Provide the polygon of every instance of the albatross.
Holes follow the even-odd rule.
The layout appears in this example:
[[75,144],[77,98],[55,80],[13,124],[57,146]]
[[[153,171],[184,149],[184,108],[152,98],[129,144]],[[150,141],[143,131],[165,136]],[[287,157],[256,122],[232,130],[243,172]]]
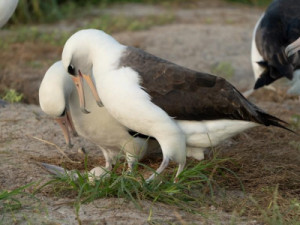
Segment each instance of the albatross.
[[[233,134],[260,124],[267,126],[271,125],[290,130],[284,126],[285,122],[265,112],[250,102],[233,86],[223,78],[208,74],[194,71],[175,64],[136,48],[123,45],[101,30],[88,29],[76,32],[66,41],[62,54],[62,63],[75,82],[81,82],[82,78],[87,79],[91,89],[96,88],[98,96],[97,98],[114,118],[126,127],[143,135],[154,137],[160,145],[163,155],[162,163],[156,171],[147,179],[150,181],[167,167],[171,159],[178,164],[176,179],[182,171],[186,162],[188,138],[180,124],[181,123],[186,125],[185,129],[191,132],[200,124],[205,127],[205,123],[209,123],[213,126],[223,127],[219,130],[219,139],[229,135],[229,128]],[[199,143],[204,140],[196,136],[192,141]],[[84,104],[81,104],[82,111],[85,111]]]
[[1,0],[0,3],[0,28],[6,24],[9,19],[12,15],[15,10],[18,3],[18,0]]
[[285,51],[286,46],[295,41],[300,35],[300,0],[274,0],[259,19],[256,24],[253,33],[251,51],[251,61],[254,74],[255,82],[254,88],[252,90],[245,92],[245,96],[249,96],[255,90],[265,86],[271,89],[275,89],[270,84],[279,79],[285,77],[292,81],[292,86],[288,91],[289,94],[293,94],[295,87],[300,87],[300,65],[299,54],[297,53],[293,56],[289,58],[286,56]]
[[[69,130],[72,131],[73,135],[77,135],[76,129],[80,135],[98,145],[102,151],[106,161],[105,167],[96,167],[90,171],[90,180],[97,179],[106,174],[106,171],[110,171],[120,152],[125,152],[130,171],[134,164],[143,157],[154,152],[160,151],[157,143],[154,139],[144,140],[148,137],[137,138],[137,133],[124,127],[109,114],[105,108],[99,108],[93,99],[91,94],[87,88],[87,84],[83,83],[79,83],[79,96],[75,89],[76,89],[69,75],[65,70],[60,60],[53,64],[46,72],[39,89],[39,100],[42,110],[48,115],[54,118],[58,123],[62,129],[68,147],[72,147]],[[241,121],[239,123],[236,121],[203,121],[199,122],[179,121],[176,120],[177,124],[183,131],[186,137],[187,156],[200,160],[204,159],[204,152],[206,148],[215,146],[224,140],[255,125],[255,122],[248,126],[243,126],[249,122]],[[57,166],[46,164],[42,164],[51,172],[57,174],[64,173],[65,169]],[[81,111],[78,101],[90,109],[91,113],[86,110]],[[85,99],[83,99],[83,93],[85,93]],[[132,140],[132,144],[127,144]]]
[[[39,100],[41,108],[46,114],[54,118],[62,128],[66,142],[71,148],[69,129],[76,135],[77,131],[79,135],[89,140],[99,146],[102,151],[106,161],[104,169],[101,167],[97,167],[90,171],[90,174],[96,178],[98,178],[103,174],[112,169],[112,166],[116,161],[120,153],[125,152],[129,167],[131,169],[135,161],[143,157],[148,146],[148,142],[147,138],[133,137],[129,133],[135,134],[133,131],[129,132],[130,131],[111,116],[104,107],[98,107],[91,93],[87,88],[87,86],[84,82],[81,90],[85,92],[85,98],[86,106],[92,111],[89,113],[82,113],[79,106],[79,102],[78,97],[82,103],[81,97],[83,94],[78,95],[74,84],[71,78],[65,70],[60,60],[59,62],[53,64],[46,72],[39,89]],[[155,144],[151,145],[155,149]]]

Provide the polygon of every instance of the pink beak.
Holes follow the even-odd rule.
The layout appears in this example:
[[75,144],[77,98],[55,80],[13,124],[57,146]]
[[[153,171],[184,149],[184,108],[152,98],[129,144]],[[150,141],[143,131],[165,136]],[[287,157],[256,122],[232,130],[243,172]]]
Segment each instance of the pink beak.
[[66,111],[65,114],[61,117],[55,119],[56,121],[60,126],[63,132],[64,137],[67,145],[68,145],[69,148],[72,148],[73,146],[71,142],[70,134],[69,130],[73,131],[72,132],[73,136],[78,136],[77,132],[76,131],[72,120],[71,115],[68,109],[66,107]]

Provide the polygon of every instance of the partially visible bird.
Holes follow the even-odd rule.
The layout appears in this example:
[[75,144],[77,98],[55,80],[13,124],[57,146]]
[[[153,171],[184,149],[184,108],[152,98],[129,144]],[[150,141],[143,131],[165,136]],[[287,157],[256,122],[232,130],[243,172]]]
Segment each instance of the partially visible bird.
[[12,15],[15,10],[18,3],[18,0],[0,0],[0,28],[6,24],[9,19]]
[[[231,133],[236,133],[259,124],[276,126],[287,129],[282,123],[283,121],[265,112],[250,102],[234,87],[224,79],[208,74],[197,72],[177,65],[135,48],[123,45],[107,34],[99,30],[89,29],[79,31],[72,35],[65,44],[62,55],[62,61],[66,70],[75,80],[80,81],[82,77],[89,80],[90,87],[94,90],[93,84],[95,83],[99,95],[97,101],[101,100],[104,106],[114,118],[126,127],[144,135],[153,137],[159,142],[163,155],[163,160],[156,173],[160,173],[167,167],[170,160],[175,161],[179,166],[176,177],[180,174],[186,163],[188,140],[184,130],[180,125],[179,121],[188,125],[191,130],[199,124],[205,127],[205,123],[210,123],[213,127],[222,125],[219,131],[220,140],[230,136],[227,129],[231,129]],[[196,138],[192,140],[201,144],[201,139]],[[154,173],[148,180],[154,179]],[[85,105],[81,105],[83,112]]]
[[[296,40],[300,35],[300,0],[274,0],[259,19],[253,31],[251,53],[251,61],[255,80],[255,84],[253,89],[245,93],[246,98],[256,89],[266,86],[283,77],[290,79],[294,83],[299,79],[300,73],[300,64],[299,55],[297,52],[293,57],[287,58],[284,49],[285,51],[286,46]],[[274,87],[268,86],[269,87],[274,90]],[[291,88],[288,93],[292,92]]]
[[[300,101],[300,70],[296,70],[298,71],[295,71],[293,80],[292,85],[292,86],[288,91],[289,94],[298,95]],[[300,38],[298,38],[298,39],[289,45],[287,47],[285,51],[288,57],[289,57],[295,54],[299,54],[300,46]]]

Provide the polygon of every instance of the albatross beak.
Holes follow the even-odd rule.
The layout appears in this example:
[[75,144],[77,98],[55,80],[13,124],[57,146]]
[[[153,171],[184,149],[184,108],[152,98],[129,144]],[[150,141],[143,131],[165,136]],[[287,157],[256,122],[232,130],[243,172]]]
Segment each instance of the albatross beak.
[[298,38],[298,39],[286,47],[285,52],[288,57],[294,54],[298,51],[300,50],[300,38]]
[[70,134],[69,129],[72,131],[73,136],[78,136],[78,135],[75,129],[70,112],[69,111],[67,107],[63,116],[55,119],[56,121],[60,126],[63,132],[64,137],[67,145],[68,145],[69,148],[72,148],[73,146],[71,142]]
[[79,69],[79,75],[84,78],[88,85],[97,103],[99,107],[103,107],[103,104],[97,92],[97,90],[90,76],[88,75],[82,74]]
[[78,135],[78,134],[74,126],[72,118],[70,112],[68,108],[66,108],[67,126],[68,125],[72,132],[73,136],[77,137]]
[[74,146],[71,143],[70,132],[69,134],[68,124],[69,122],[68,121],[67,114],[66,114],[63,116],[55,119],[56,121],[60,126],[63,132],[64,137],[67,145],[68,145],[69,148],[71,148]]
[[85,106],[85,102],[83,86],[82,77],[81,73],[80,72],[79,76],[72,76],[72,79],[74,83],[77,90],[77,92],[79,97],[80,107],[82,112],[86,114],[91,112],[87,111],[89,110],[86,110]]

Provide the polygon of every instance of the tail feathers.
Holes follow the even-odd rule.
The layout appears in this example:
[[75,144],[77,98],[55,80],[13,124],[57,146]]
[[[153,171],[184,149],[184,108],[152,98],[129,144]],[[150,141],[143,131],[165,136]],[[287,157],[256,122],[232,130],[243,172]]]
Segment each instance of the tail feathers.
[[296,132],[290,129],[283,125],[282,124],[288,125],[288,123],[276,117],[261,111],[258,111],[260,117],[262,122],[263,122],[264,125],[268,126],[272,125],[273,126],[279,127],[289,131],[295,134],[297,134]]

